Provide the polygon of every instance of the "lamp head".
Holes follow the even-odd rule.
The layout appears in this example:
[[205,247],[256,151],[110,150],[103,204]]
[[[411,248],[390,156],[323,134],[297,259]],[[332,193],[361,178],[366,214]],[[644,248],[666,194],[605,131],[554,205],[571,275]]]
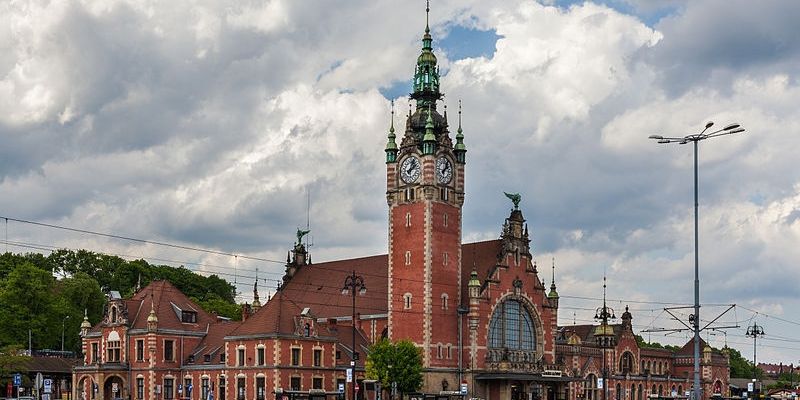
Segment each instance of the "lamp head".
[[729,131],[740,127],[740,124],[736,123],[732,123],[734,124],[730,124],[723,128],[724,131]]
[[710,121],[706,123],[705,128],[706,129],[708,129],[714,125],[714,122]]
[[647,138],[652,139],[660,140],[663,139],[663,136],[659,135],[651,135]]

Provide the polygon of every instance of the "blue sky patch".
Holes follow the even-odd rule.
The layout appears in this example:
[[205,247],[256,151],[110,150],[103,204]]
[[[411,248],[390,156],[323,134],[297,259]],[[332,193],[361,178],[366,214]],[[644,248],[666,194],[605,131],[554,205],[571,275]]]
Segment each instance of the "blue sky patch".
[[497,35],[495,30],[480,30],[463,27],[464,26],[455,25],[450,27],[446,36],[441,40],[438,43],[434,42],[434,46],[444,49],[447,53],[449,59],[453,61],[467,58],[482,57],[491,57],[495,50],[495,45],[497,41],[501,36]]

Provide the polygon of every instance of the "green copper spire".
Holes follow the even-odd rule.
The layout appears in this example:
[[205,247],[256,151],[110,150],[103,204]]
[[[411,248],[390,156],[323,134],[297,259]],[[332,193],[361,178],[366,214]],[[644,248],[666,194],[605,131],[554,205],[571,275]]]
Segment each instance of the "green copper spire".
[[398,149],[397,145],[395,141],[396,136],[393,122],[394,120],[394,102],[392,99],[391,104],[391,123],[388,136],[388,140],[385,151],[386,153],[386,162],[391,163],[396,162],[397,155]]
[[434,126],[432,116],[432,110],[429,105],[427,116],[425,128],[425,133],[423,137],[423,155],[431,155],[435,153],[436,137],[434,134]]
[[459,100],[458,119],[458,126],[456,138],[456,143],[454,147],[454,152],[456,157],[456,161],[462,164],[465,164],[465,159],[466,147],[463,141],[464,137],[461,122],[461,117],[462,113],[461,106],[461,100]]
[[414,77],[412,98],[417,100],[417,109],[427,108],[432,103],[441,98],[439,90],[439,71],[437,65],[437,60],[432,50],[432,38],[430,34],[429,21],[429,13],[430,9],[428,0],[426,8],[426,23],[425,32],[422,39],[423,44],[421,53],[418,58]]

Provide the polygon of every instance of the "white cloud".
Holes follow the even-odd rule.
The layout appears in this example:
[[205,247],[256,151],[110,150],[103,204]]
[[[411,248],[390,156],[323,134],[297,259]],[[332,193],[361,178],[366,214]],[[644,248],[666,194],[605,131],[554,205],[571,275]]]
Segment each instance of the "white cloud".
[[[388,101],[377,90],[411,78],[423,28],[423,7],[409,2],[341,2],[328,6],[274,0],[262,3],[85,1],[17,2],[0,4],[0,198],[0,214],[248,254],[281,261],[297,227],[306,224],[306,189],[312,191],[310,215],[316,261],[386,252],[383,146],[389,122]],[[693,251],[691,147],[658,147],[647,135],[690,133],[708,121],[742,123],[748,133],[701,143],[701,264],[703,300],[735,303],[800,321],[791,284],[797,277],[800,194],[800,173],[796,166],[800,124],[797,58],[793,25],[773,3],[756,9],[744,1],[723,8],[718,0],[669,4],[673,12],[651,28],[637,18],[591,2],[560,9],[531,2],[436,2],[430,16],[436,47],[451,24],[495,31],[501,38],[488,56],[454,60],[446,48],[437,50],[452,124],[456,99],[464,99],[464,127],[468,152],[464,240],[496,238],[508,210],[501,190],[522,192],[542,278],[549,280],[549,259],[555,257],[563,321],[588,318],[600,295],[603,270],[609,275],[609,293],[619,314],[629,300],[638,326],[663,324],[659,304],[638,302],[691,302]],[[281,263],[261,263],[143,246],[11,224],[8,239],[207,264],[205,271],[233,270],[242,292],[251,286],[255,268],[273,280],[280,278]],[[396,124],[402,127],[406,99],[399,97]],[[707,24],[699,24],[711,8],[724,14]],[[638,1],[632,6],[647,13],[663,12]],[[761,48],[753,39],[767,37]]]

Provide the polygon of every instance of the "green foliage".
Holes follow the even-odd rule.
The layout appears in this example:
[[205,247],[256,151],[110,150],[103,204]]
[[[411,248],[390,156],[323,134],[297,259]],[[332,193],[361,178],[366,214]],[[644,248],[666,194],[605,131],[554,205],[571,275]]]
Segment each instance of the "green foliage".
[[666,349],[672,351],[677,351],[681,349],[681,346],[667,345],[663,345],[657,342],[646,342],[641,335],[635,335],[635,338],[640,348],[645,348]]
[[60,349],[63,328],[65,350],[80,351],[80,339],[78,335],[85,309],[92,324],[100,320],[106,299],[102,291],[117,290],[126,298],[133,294],[139,281],[143,287],[157,279],[167,280],[205,309],[233,319],[240,319],[239,306],[235,304],[235,287],[216,275],[204,277],[183,267],[175,268],[163,265],[152,265],[144,260],[127,261],[119,257],[100,254],[84,250],[57,250],[46,256],[37,253],[19,254],[6,253],[0,255],[0,313],[0,345],[14,344],[27,348],[30,330],[33,349]]
[[384,339],[371,346],[366,362],[366,377],[380,381],[383,389],[390,390],[392,382],[396,382],[400,393],[416,392],[420,389],[423,381],[422,372],[422,353],[412,342],[405,340],[394,343]]
[[19,346],[8,345],[0,348],[0,383],[5,388],[6,383],[11,380],[10,375],[14,373],[22,373],[27,372],[26,362],[30,360],[28,356],[21,354],[21,350]]
[[763,379],[763,373],[761,370],[754,367],[751,362],[744,358],[738,350],[729,347],[730,365],[730,378],[752,378],[755,370],[757,379]]

